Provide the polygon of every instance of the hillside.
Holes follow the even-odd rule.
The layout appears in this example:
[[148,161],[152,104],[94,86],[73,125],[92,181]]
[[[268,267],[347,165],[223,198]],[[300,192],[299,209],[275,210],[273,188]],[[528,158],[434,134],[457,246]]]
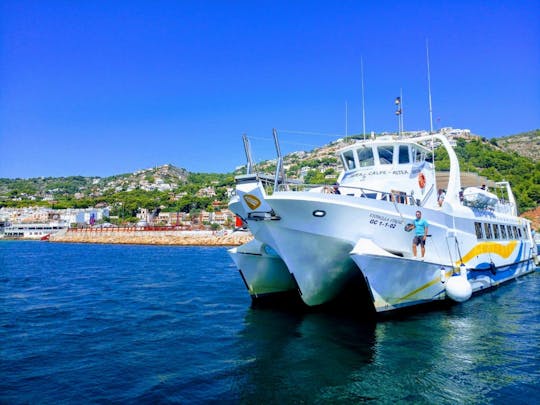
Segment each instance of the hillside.
[[506,152],[514,152],[521,156],[529,158],[535,161],[540,161],[540,129],[527,132],[500,138],[493,138],[491,143],[497,146]]
[[163,191],[172,190],[182,183],[186,183],[189,174],[185,169],[181,169],[169,164],[158,167],[141,170],[133,173],[116,175],[104,178],[76,176],[55,178],[49,177],[43,177],[28,179],[10,179],[0,178],[0,201],[8,199],[52,200],[61,197],[72,197],[78,199],[86,197],[98,197],[108,193],[113,193],[138,189],[149,191],[156,190]]
[[[162,166],[104,178],[75,176],[58,178],[0,179],[0,206],[21,207],[36,205],[53,206],[57,208],[86,207],[101,203],[116,207],[133,215],[139,207],[152,208],[159,206],[164,210],[189,212],[198,209],[211,209],[216,200],[225,204],[234,185],[234,174],[242,174],[242,168],[235,173],[222,174],[190,173],[184,169],[168,164]],[[540,205],[540,131],[536,130],[503,138],[487,139],[474,136],[457,139],[456,152],[460,161],[462,171],[476,173],[496,181],[507,180],[512,184],[521,211],[531,210]],[[283,157],[287,177],[313,184],[332,184],[342,168],[335,153],[338,149],[355,140],[353,136],[311,150],[292,153]],[[444,151],[436,150],[435,159],[438,169],[445,170],[449,164]],[[257,165],[256,170],[261,172],[275,173],[275,161],[264,161]]]

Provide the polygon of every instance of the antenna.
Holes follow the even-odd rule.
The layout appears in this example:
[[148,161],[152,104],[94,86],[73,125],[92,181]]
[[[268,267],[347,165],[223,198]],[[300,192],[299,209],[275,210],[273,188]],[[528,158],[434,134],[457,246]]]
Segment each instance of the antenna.
[[365,141],[366,137],[366,133],[365,116],[365,110],[364,91],[364,75],[363,62],[363,58],[361,58],[361,77],[362,97],[362,114],[363,134],[363,138]]
[[432,102],[431,89],[430,72],[429,53],[429,49],[428,40],[426,37],[426,50],[427,68],[428,90],[429,106],[430,128],[430,133],[433,133],[433,127],[432,108]]
[[348,103],[346,99],[345,104],[345,137],[348,137]]
[[401,112],[399,116],[400,120],[401,128],[401,135],[403,136],[404,129],[403,116],[403,95],[402,88],[400,88],[400,92],[401,108]]
[[[401,123],[402,125],[401,116],[402,112],[401,103],[401,96],[397,96],[395,100],[396,109],[395,113],[397,117],[398,127],[398,136],[401,137],[401,130],[402,132]],[[401,94],[401,89],[400,92]]]

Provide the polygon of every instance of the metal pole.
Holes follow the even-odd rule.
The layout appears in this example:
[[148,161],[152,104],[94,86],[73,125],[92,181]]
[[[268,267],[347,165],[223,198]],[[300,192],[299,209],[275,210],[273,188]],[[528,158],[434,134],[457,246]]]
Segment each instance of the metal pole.
[[243,138],[244,147],[247,161],[247,167],[246,174],[251,174],[252,168],[253,168],[253,164],[251,154],[251,150],[249,140],[246,134],[243,134],[242,138]]
[[400,99],[401,103],[400,114],[401,134],[402,136],[404,131],[403,114],[403,95],[401,87],[400,90]]
[[348,103],[346,99],[345,104],[345,137],[349,136],[348,135]]
[[364,75],[363,64],[363,60],[361,57],[361,75],[362,95],[362,115],[363,133],[363,137],[364,141],[366,137],[365,113],[365,109],[364,92]]
[[430,125],[430,133],[433,133],[433,127],[432,108],[431,85],[430,78],[430,72],[429,55],[429,51],[428,40],[426,37],[426,52],[427,66],[428,86],[429,111]]
[[282,163],[282,157],[278,139],[277,131],[274,127],[273,132],[273,136],[275,144],[277,155],[276,170],[275,177],[274,192],[278,192],[279,176],[281,175],[282,182],[285,183],[285,176]]
[[397,115],[398,127],[398,136],[401,136],[401,120],[400,116],[401,114],[401,97],[396,97],[395,102],[397,109],[395,113]]

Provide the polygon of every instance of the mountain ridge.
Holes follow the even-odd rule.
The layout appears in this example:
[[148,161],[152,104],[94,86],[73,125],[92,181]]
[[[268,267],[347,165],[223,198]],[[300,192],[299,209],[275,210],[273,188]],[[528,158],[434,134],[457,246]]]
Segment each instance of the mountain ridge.
[[[187,195],[213,197],[223,202],[227,200],[228,191],[234,186],[234,174],[241,174],[244,169],[239,169],[232,173],[192,173],[185,169],[169,164],[140,170],[135,172],[103,177],[87,177],[79,176],[20,179],[10,179],[0,178],[0,206],[26,206],[38,202],[46,203],[64,199],[87,203],[125,199],[130,192],[162,193],[162,201],[167,194],[181,198]],[[521,206],[529,210],[540,204],[540,129],[527,132],[505,137],[488,139],[472,135],[457,141],[456,153],[461,153],[462,170],[476,172],[496,180],[509,179],[517,195]],[[335,153],[347,141],[342,139],[307,151],[294,152],[284,156],[284,165],[287,177],[300,178],[307,183],[331,184],[337,177],[342,166]],[[256,170],[269,173],[275,173],[275,159],[257,164]],[[444,163],[437,154],[436,161]]]

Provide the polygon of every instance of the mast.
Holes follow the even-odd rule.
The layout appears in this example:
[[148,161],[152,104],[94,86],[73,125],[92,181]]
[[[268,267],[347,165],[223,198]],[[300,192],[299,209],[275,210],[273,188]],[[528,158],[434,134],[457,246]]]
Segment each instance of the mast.
[[345,136],[347,139],[348,135],[348,103],[346,99],[345,104]]
[[395,113],[397,117],[398,129],[398,136],[401,137],[401,117],[400,117],[402,113],[401,104],[401,98],[399,95],[395,100],[396,109]]
[[433,133],[433,128],[432,107],[431,87],[430,74],[429,52],[428,40],[426,37],[426,50],[427,68],[428,90],[429,107],[430,129],[430,133]]
[[366,137],[366,133],[365,116],[365,109],[364,90],[364,77],[363,62],[363,58],[361,58],[361,78],[362,98],[362,116],[363,134],[363,138],[365,141]]
[[247,163],[246,170],[246,174],[251,174],[253,167],[253,163],[251,153],[251,149],[249,141],[247,134],[244,133],[242,136],[243,140],[245,153],[246,155]]
[[400,120],[401,131],[401,135],[403,135],[404,130],[403,115],[403,95],[402,88],[400,88],[400,95],[401,107],[401,111],[399,116]]

